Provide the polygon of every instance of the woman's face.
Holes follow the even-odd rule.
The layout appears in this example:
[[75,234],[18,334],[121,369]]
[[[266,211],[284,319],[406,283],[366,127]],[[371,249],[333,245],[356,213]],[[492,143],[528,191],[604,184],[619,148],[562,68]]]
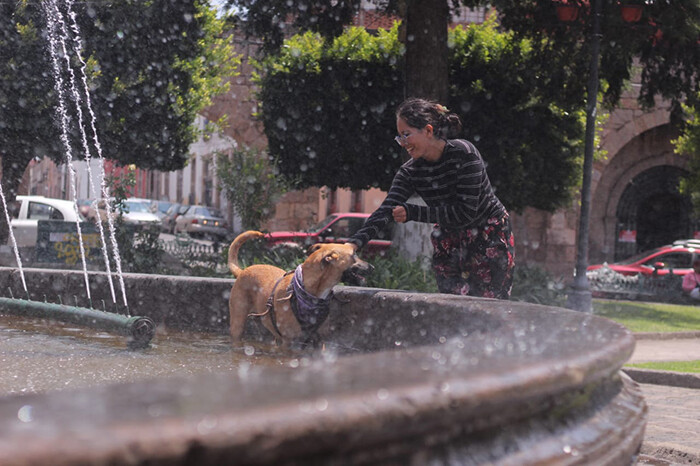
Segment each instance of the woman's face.
[[428,152],[428,148],[433,138],[433,129],[431,125],[427,125],[422,129],[411,127],[403,118],[397,118],[397,130],[401,146],[406,150],[412,159],[424,158]]

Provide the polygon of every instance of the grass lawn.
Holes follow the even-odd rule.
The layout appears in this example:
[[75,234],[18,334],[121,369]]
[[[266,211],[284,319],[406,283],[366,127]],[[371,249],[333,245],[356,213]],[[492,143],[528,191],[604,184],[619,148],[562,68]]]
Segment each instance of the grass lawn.
[[593,314],[611,319],[623,325],[633,332],[671,332],[700,331],[700,306],[628,301],[593,299]]
[[660,362],[649,362],[643,363],[625,364],[626,367],[645,369],[691,373],[700,373],[700,360],[695,360],[693,361],[682,361]]
[[[596,315],[605,317],[624,325],[633,332],[671,332],[700,331],[700,306],[668,304],[659,303],[607,300],[601,300],[595,299],[593,303],[593,308]],[[624,365],[627,367],[688,373],[700,373],[700,360],[692,361],[672,361],[637,363]]]

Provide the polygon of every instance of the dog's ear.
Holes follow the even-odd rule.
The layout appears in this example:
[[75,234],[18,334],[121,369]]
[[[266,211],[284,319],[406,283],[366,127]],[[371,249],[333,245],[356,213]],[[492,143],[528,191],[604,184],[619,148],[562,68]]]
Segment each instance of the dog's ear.
[[337,253],[335,252],[331,252],[330,254],[326,255],[323,259],[323,263],[327,265],[328,264],[330,264],[336,261],[338,258],[339,257]]
[[312,245],[308,248],[308,250],[307,254],[310,255],[315,252],[319,249],[321,248],[321,243],[317,243]]

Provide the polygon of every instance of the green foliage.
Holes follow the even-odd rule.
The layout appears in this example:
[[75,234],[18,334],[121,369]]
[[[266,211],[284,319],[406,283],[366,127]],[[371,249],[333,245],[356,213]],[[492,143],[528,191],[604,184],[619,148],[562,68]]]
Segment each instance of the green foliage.
[[573,97],[566,87],[557,88],[555,84],[577,79],[570,76],[550,76],[544,64],[540,62],[532,41],[519,39],[511,33],[499,33],[492,21],[479,27],[455,28],[450,35],[450,79],[451,87],[449,108],[460,115],[465,124],[465,136],[477,146],[487,162],[489,176],[499,197],[509,209],[518,211],[528,206],[550,211],[570,202],[573,187],[579,182],[583,148],[583,123],[585,119],[581,96]]
[[513,285],[511,296],[511,300],[529,302],[531,303],[564,307],[566,300],[566,296],[564,290],[564,283],[551,277],[544,269],[536,266],[516,265],[514,272]]
[[437,284],[433,273],[429,266],[425,266],[425,261],[411,261],[404,258],[393,250],[384,255],[366,258],[376,269],[368,276],[366,286],[379,288],[403,290],[418,292],[437,293],[438,291]]
[[[700,218],[700,104],[694,106],[686,105],[683,107],[686,115],[684,131],[678,139],[671,141],[674,145],[674,149],[677,154],[687,154],[689,157],[689,175],[685,178],[681,180],[681,192],[690,195],[693,204],[695,215]],[[700,101],[700,95],[697,100]]]
[[[262,39],[264,49],[268,52],[279,49],[282,45],[286,30],[289,26],[294,30],[310,30],[329,40],[342,32],[344,25],[349,24],[360,5],[360,0],[251,0],[228,0],[227,4],[236,6],[239,13],[239,21],[249,35]],[[291,21],[290,25],[287,20]]]
[[594,314],[611,319],[623,325],[633,332],[669,332],[692,331],[700,330],[700,314],[696,305],[681,305],[657,303],[623,301],[601,300],[593,300],[593,306]]
[[244,229],[260,230],[263,222],[275,214],[275,204],[282,195],[293,188],[294,184],[290,177],[286,178],[281,176],[277,167],[277,161],[265,152],[249,148],[232,150],[230,155],[223,152],[217,153],[217,175],[220,189],[224,192],[227,198],[234,206],[241,219]]
[[[155,0],[147,2],[117,0],[110,2],[73,2],[74,12],[81,35],[81,55],[86,63],[85,69],[103,155],[125,165],[133,163],[143,168],[169,170],[182,168],[187,160],[190,145],[196,138],[193,123],[197,112],[211,103],[211,97],[227,90],[226,79],[234,73],[239,60],[223,31],[224,21],[218,19],[205,0]],[[48,157],[63,164],[66,154],[57,130],[55,109],[58,98],[47,53],[46,22],[41,2],[0,2],[0,154],[3,166],[3,186],[11,199],[29,162],[34,158]],[[74,159],[85,158],[77,125],[77,110],[71,102],[67,109],[70,121],[69,136]],[[79,60],[73,53],[73,37],[68,37],[66,44],[77,80],[81,77]],[[84,117],[89,118],[88,108],[82,108]],[[5,218],[0,218],[0,226],[5,226]],[[68,84],[67,71],[64,83]]]
[[[135,185],[135,174],[133,170],[128,170],[119,177],[109,177],[106,182],[114,198],[112,207],[118,214],[114,220],[115,236],[118,249],[121,268],[123,272],[146,273],[157,273],[160,269],[160,265],[164,255],[164,248],[160,236],[160,227],[156,225],[146,226],[138,226],[125,223],[123,216],[125,207],[124,202]],[[111,251],[109,255],[112,270],[117,270],[114,255]],[[105,221],[104,231],[109,232],[108,225]]]
[[160,236],[160,228],[156,225],[145,226],[137,228],[123,223],[122,221],[118,221],[119,225],[117,231],[117,242],[120,251],[122,270],[126,272],[155,274],[160,271],[160,267],[164,254],[164,250]]
[[223,247],[219,244],[215,245],[213,249],[208,247],[202,247],[188,238],[182,239],[178,238],[177,240],[182,251],[186,251],[182,254],[178,255],[177,259],[184,270],[180,273],[192,276],[209,277],[230,278],[230,273],[227,266],[227,257],[228,247]]
[[[262,115],[271,153],[279,158],[281,173],[301,177],[300,187],[322,186],[362,189],[375,186],[387,190],[402,160],[400,149],[393,141],[395,130],[395,109],[402,99],[403,78],[401,71],[404,50],[395,28],[373,36],[358,28],[350,28],[326,47],[311,32],[288,39],[278,55],[266,57],[261,63],[259,80]],[[479,26],[453,29],[450,34],[450,109],[460,115],[465,123],[465,136],[477,145],[488,164],[489,175],[499,197],[509,209],[518,210],[530,206],[551,211],[570,202],[572,187],[579,183],[585,115],[578,68],[567,67],[570,72],[552,71],[549,63],[541,61],[541,52],[531,41],[519,39],[512,34],[497,32],[494,22]]]
[[[700,32],[700,4],[695,0],[678,0],[671,2],[653,1],[645,2],[642,18],[638,24],[625,23],[620,14],[618,2],[602,2],[600,64],[599,76],[605,83],[605,102],[612,107],[618,102],[626,82],[629,78],[635,58],[642,70],[641,77],[640,102],[646,106],[654,106],[654,96],[662,96],[675,102],[694,97],[700,89],[700,83],[697,78],[700,50],[697,46],[697,39]],[[499,22],[504,29],[513,31],[521,36],[539,39],[546,38],[549,48],[549,62],[555,72],[563,64],[565,70],[572,66],[579,67],[582,77],[588,77],[587,65],[590,61],[590,37],[592,30],[590,8],[583,8],[577,20],[568,24],[557,20],[555,6],[551,0],[470,0],[463,2],[472,6],[488,3],[498,11]]]
[[94,60],[98,71],[92,77],[98,128],[106,157],[116,159],[122,164],[135,164],[141,168],[167,170],[181,169],[188,159],[189,147],[198,135],[193,123],[198,111],[212,103],[212,96],[228,91],[227,78],[235,74],[239,59],[224,31],[224,22],[216,18],[216,12],[203,0],[156,0],[146,3],[121,0],[111,4],[84,4],[80,11],[86,45],[86,55]]
[[668,371],[687,373],[700,373],[700,360],[692,360],[690,361],[657,361],[642,363],[626,364],[625,367],[631,367],[645,369]]
[[283,175],[300,178],[299,189],[313,186],[346,187],[361,189],[376,187],[387,189],[401,162],[399,147],[393,142],[395,122],[394,109],[402,99],[403,80],[400,66],[403,47],[397,40],[397,30],[381,31],[375,36],[360,28],[350,28],[328,47],[323,47],[318,38],[309,33],[291,38],[277,56],[267,56],[259,65],[259,97],[262,109],[261,118],[264,124],[271,154],[279,159],[280,170]]

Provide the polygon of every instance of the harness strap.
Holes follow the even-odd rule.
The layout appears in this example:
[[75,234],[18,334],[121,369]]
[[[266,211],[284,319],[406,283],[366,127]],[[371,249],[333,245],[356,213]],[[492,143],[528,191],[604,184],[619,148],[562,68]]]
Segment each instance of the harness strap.
[[285,277],[294,271],[288,271],[281,277],[277,280],[267,301],[266,306],[266,311],[261,314],[249,314],[256,316],[263,316],[269,313],[272,325],[275,331],[280,338],[284,338],[283,337],[276,323],[276,315],[274,311],[274,298],[275,292],[279,284]]

